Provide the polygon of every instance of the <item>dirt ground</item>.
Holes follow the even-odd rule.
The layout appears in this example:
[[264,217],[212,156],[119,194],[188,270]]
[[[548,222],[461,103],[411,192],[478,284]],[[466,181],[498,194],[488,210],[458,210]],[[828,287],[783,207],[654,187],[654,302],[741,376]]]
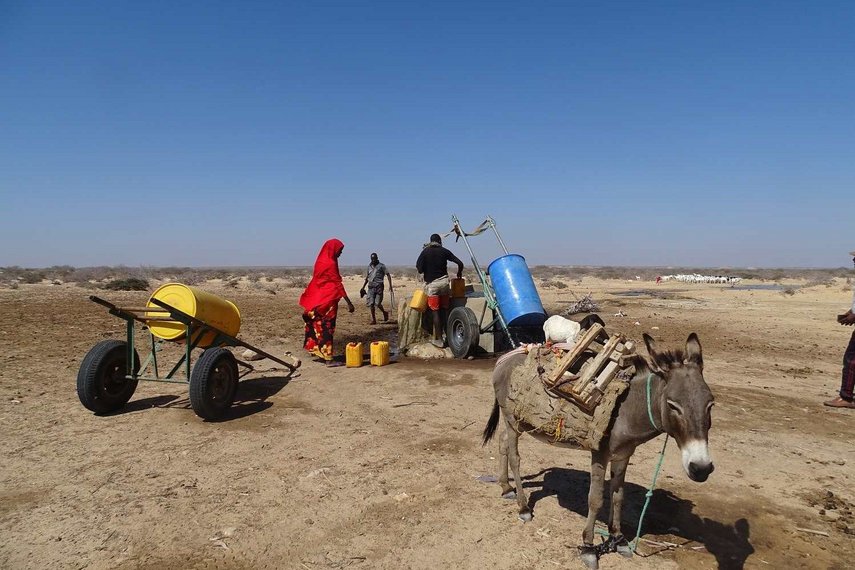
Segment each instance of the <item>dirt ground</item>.
[[[494,360],[423,362],[401,358],[384,368],[330,369],[309,361],[293,376],[265,360],[240,388],[236,404],[225,422],[203,422],[190,410],[185,386],[144,382],[122,412],[100,418],[82,407],[74,390],[78,366],[91,345],[105,338],[122,338],[125,324],[86,299],[90,292],[77,286],[40,284],[0,291],[0,568],[183,569],[457,568],[540,569],[582,567],[576,556],[586,512],[589,454],[559,450],[527,438],[521,441],[522,468],[534,507],[534,521],[524,524],[517,519],[515,502],[500,500],[498,485],[479,481],[480,476],[497,475],[496,444],[481,447],[479,438],[493,401],[489,380]],[[668,448],[663,473],[645,522],[644,539],[673,546],[657,553],[661,547],[646,541],[633,561],[608,554],[600,568],[848,568],[855,542],[855,412],[822,407],[839,385],[842,353],[851,331],[834,322],[852,298],[844,281],[799,289],[792,295],[772,290],[738,290],[725,286],[586,279],[542,291],[547,310],[558,312],[577,296],[591,291],[609,328],[638,339],[648,331],[664,346],[678,346],[695,330],[704,348],[706,378],[717,398],[710,440],[716,471],[705,484],[691,483],[682,471],[676,446]],[[270,351],[301,353],[302,329],[297,289],[280,286],[275,295],[246,283],[232,289],[213,282],[203,286],[236,302],[243,314],[241,337]],[[662,438],[641,447],[629,468],[624,533],[632,537]],[[367,309],[357,302],[356,314],[340,313],[336,347],[339,354],[348,340],[394,339],[395,325],[368,326]],[[148,297],[142,293],[102,293],[102,297],[136,306]],[[346,283],[356,302],[359,283],[352,278]],[[399,297],[415,284],[403,282]]]

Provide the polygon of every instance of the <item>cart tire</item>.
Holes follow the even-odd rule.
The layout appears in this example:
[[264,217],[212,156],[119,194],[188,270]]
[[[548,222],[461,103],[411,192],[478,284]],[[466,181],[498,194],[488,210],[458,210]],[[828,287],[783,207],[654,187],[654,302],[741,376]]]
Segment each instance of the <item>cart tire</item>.
[[448,320],[446,334],[447,342],[455,358],[464,358],[471,354],[479,344],[479,327],[477,319],[473,311],[467,307],[457,307],[451,310]]
[[[138,384],[137,379],[126,379],[127,343],[119,340],[104,340],[95,345],[84,357],[79,370],[77,380],[77,394],[84,407],[97,414],[106,414],[122,408],[131,398]],[[139,372],[140,362],[138,354],[134,349],[134,377]]]
[[206,349],[197,361],[191,372],[189,391],[189,399],[194,412],[200,417],[206,420],[215,420],[220,418],[232,405],[238,386],[239,376],[236,360],[232,353],[224,348],[217,348]]

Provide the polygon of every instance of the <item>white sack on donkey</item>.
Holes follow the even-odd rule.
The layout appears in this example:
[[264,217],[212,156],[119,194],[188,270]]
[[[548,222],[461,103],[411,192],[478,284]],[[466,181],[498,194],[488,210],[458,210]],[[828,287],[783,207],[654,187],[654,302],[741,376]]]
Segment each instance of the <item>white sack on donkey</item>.
[[558,315],[550,316],[544,323],[543,328],[546,342],[561,343],[573,343],[576,339],[581,329],[581,325],[577,322]]

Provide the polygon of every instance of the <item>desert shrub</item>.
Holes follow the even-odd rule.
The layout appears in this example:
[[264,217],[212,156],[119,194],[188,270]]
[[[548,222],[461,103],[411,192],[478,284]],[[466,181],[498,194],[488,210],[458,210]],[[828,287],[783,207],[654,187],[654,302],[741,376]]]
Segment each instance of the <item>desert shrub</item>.
[[189,270],[180,274],[182,275],[176,276],[175,280],[181,283],[188,285],[195,285],[206,282],[208,278],[204,272],[200,271]]
[[108,267],[99,266],[97,267],[91,267],[77,268],[68,276],[67,280],[71,282],[80,283],[84,283],[92,281],[102,281],[114,275],[114,270]]
[[307,277],[292,277],[286,281],[286,286],[293,288],[303,289],[307,287],[309,283],[310,279]]
[[826,279],[813,279],[805,283],[804,287],[806,288],[822,286],[828,287],[832,287],[834,284],[834,278],[828,278]]
[[147,291],[149,288],[149,284],[147,280],[134,277],[129,278],[115,279],[107,283],[103,287],[104,289],[116,291]]
[[40,282],[45,279],[45,275],[43,271],[29,270],[24,270],[19,277],[19,281],[28,284],[35,284]]
[[393,277],[393,279],[412,279],[414,280],[418,278],[418,273],[414,266],[388,266],[388,270]]
[[544,281],[542,285],[545,288],[549,288],[564,289],[568,287],[566,283],[560,280],[556,279],[549,279],[551,280]]
[[235,288],[237,287],[239,283],[239,279],[233,278],[225,282],[225,286],[231,288]]
[[796,290],[790,287],[788,287],[782,291],[782,294],[789,296],[791,296],[795,295],[796,291]]
[[46,269],[45,272],[48,278],[52,280],[66,280],[75,270],[74,266],[64,265],[58,266],[52,266]]

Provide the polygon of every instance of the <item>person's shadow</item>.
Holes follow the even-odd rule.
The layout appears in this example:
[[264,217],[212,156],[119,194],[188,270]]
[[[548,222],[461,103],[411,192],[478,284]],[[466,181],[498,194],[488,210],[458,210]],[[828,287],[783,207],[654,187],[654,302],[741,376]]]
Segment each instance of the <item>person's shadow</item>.
[[[731,525],[700,517],[693,512],[694,502],[680,498],[669,491],[655,489],[642,526],[642,536],[670,534],[701,543],[716,559],[719,568],[723,570],[743,570],[746,561],[755,551],[749,540],[750,526],[746,518],[741,518]],[[583,517],[587,517],[590,474],[580,470],[560,468],[551,468],[524,478],[524,487],[535,489],[529,496],[529,505],[532,509],[540,499],[557,494],[559,505],[576,513]],[[637,484],[626,482],[624,488],[622,532],[630,541],[636,536],[639,518],[647,490]],[[608,494],[609,487],[607,478],[604,488],[605,499],[597,521],[608,520],[609,505]],[[532,480],[543,474],[543,483]]]

